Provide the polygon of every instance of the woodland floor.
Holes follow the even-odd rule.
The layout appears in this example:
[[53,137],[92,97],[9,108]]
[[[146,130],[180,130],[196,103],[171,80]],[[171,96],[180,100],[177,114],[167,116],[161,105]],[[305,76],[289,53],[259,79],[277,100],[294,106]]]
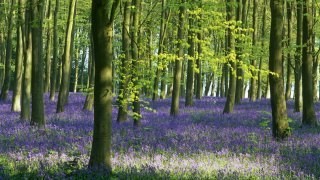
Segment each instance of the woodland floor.
[[[174,118],[169,116],[170,99],[153,102],[144,98],[142,111],[143,117],[141,127],[134,128],[131,120],[122,124],[116,124],[115,119],[117,110],[114,105],[112,148],[113,179],[320,179],[320,129],[308,128],[300,128],[301,114],[293,112],[293,101],[288,101],[288,112],[292,134],[289,138],[281,142],[277,142],[271,138],[271,110],[269,100],[260,100],[256,102],[250,102],[244,99],[240,105],[236,105],[233,114],[222,114],[225,99],[208,97],[195,101],[195,106],[190,108],[184,108],[184,101],[181,101],[180,115]],[[70,93],[69,102],[64,113],[56,114],[55,109],[56,102],[49,102],[45,95],[46,118],[47,122],[46,130],[39,131],[35,128],[30,127],[28,122],[19,122],[19,113],[10,112],[11,101],[0,102],[0,179],[105,179],[103,172],[91,172],[86,168],[88,163],[91,145],[93,128],[93,113],[82,109],[86,95],[79,93]],[[320,104],[316,102],[317,117],[320,118]]]

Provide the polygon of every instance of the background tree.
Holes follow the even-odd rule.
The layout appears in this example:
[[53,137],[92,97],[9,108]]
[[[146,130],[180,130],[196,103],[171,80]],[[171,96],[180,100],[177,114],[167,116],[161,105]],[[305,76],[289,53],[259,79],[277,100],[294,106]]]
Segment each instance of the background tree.
[[16,27],[17,27],[17,46],[15,62],[14,84],[13,94],[11,110],[17,112],[21,111],[21,97],[22,77],[23,71],[22,67],[23,63],[24,45],[24,30],[23,32],[24,26],[23,27],[24,21],[24,17],[23,19],[24,13],[24,7],[25,3],[23,0],[19,0],[18,3],[18,15]]
[[185,12],[186,14],[185,5],[185,0],[180,0],[179,3],[180,4],[179,9],[178,29],[177,33],[178,41],[177,47],[178,47],[177,53],[177,57],[175,60],[175,65],[173,81],[173,86],[172,99],[171,104],[170,115],[174,116],[178,115],[179,111],[179,102],[180,94],[179,96],[181,85],[180,86],[181,81],[182,67],[182,62],[184,58],[184,49],[183,45],[184,35]]
[[121,60],[120,73],[119,92],[118,99],[119,107],[118,111],[117,120],[118,122],[122,122],[127,120],[128,108],[128,98],[129,92],[128,90],[129,86],[129,82],[131,78],[131,76],[129,73],[131,57],[130,48],[131,41],[130,36],[130,29],[131,1],[128,0],[124,2],[123,8],[123,12],[122,33],[122,46],[123,56]]
[[59,92],[57,107],[57,113],[63,112],[65,104],[68,102],[69,87],[70,83],[71,59],[71,50],[73,39],[74,18],[76,13],[76,6],[77,0],[71,0],[70,3],[69,8],[69,12],[68,17],[66,34],[65,39],[65,44],[63,58],[62,56],[63,63],[61,84]]
[[0,100],[6,100],[7,98],[10,85],[11,75],[11,67],[12,49],[12,40],[13,24],[13,20],[14,4],[14,0],[11,0],[10,3],[10,7],[9,14],[7,19],[8,26],[6,40],[6,46],[5,53],[6,51],[5,62],[5,66],[4,81],[2,87],[0,96]]
[[227,57],[228,62],[230,65],[230,75],[228,91],[227,98],[223,112],[224,113],[230,113],[233,111],[235,98],[236,84],[236,71],[235,71],[237,67],[236,65],[235,52],[235,39],[233,34],[232,29],[234,25],[235,15],[235,9],[234,4],[235,6],[235,1],[233,0],[228,0],[226,5],[227,9],[227,19],[229,23],[227,29],[227,49],[226,49],[228,54]]

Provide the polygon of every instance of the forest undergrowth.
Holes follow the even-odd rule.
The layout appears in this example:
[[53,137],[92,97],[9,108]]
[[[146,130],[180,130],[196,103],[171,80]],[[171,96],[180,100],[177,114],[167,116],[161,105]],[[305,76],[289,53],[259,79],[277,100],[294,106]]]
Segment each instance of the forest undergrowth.
[[[301,114],[293,112],[293,101],[288,101],[288,114],[291,133],[290,137],[280,142],[275,141],[272,137],[271,128],[271,109],[269,100],[260,100],[252,103],[244,99],[240,105],[236,105],[233,114],[222,114],[225,99],[209,97],[205,97],[200,100],[195,100],[194,107],[184,107],[181,99],[180,115],[173,117],[169,116],[170,100],[166,99],[153,102],[148,99],[144,99],[142,111],[143,118],[141,127],[134,127],[131,119],[121,125],[115,121],[117,110],[115,103],[113,108],[112,159],[113,171],[111,179],[320,179],[320,129],[310,128],[300,128]],[[50,102],[45,95],[46,118],[47,122],[46,129],[40,130],[30,126],[28,122],[19,121],[19,113],[10,112],[11,101],[0,102],[0,179],[106,179],[104,172],[94,172],[87,169],[92,139],[93,127],[93,112],[83,111],[82,107],[86,96],[80,93],[71,93],[69,99],[69,103],[63,113],[55,114],[56,102]],[[315,108],[319,119],[320,104],[316,103]]]

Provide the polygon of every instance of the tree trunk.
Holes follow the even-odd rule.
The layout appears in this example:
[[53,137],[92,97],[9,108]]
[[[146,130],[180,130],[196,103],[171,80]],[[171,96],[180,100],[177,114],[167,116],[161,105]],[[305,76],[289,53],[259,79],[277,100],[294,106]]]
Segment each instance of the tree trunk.
[[[262,52],[264,51],[265,43],[265,39],[266,35],[265,31],[266,23],[266,12],[267,0],[264,0],[263,7],[262,23],[261,30],[261,46]],[[257,99],[261,99],[262,95],[262,79],[261,75],[262,65],[263,56],[261,56],[259,62],[259,67],[257,87]]]
[[78,45],[75,49],[74,65],[75,66],[74,69],[74,81],[73,92],[76,93],[77,91],[78,84],[79,70],[79,59],[80,49]]
[[[291,53],[290,50],[287,54],[287,70],[286,85],[286,89],[285,96],[286,100],[290,99],[291,95],[291,76],[292,72],[291,63]],[[287,6],[287,41],[287,48],[290,48],[291,44],[292,20],[292,6],[293,2],[289,1],[291,2],[286,2]]]
[[290,132],[288,128],[289,128],[287,116],[286,102],[285,102],[283,82],[282,79],[283,74],[282,69],[282,40],[283,14],[284,16],[283,10],[284,6],[283,0],[274,0],[270,2],[271,12],[271,22],[269,56],[269,69],[272,73],[276,73],[276,75],[272,74],[269,75],[270,85],[271,98],[272,116],[272,133],[274,138],[278,139],[282,139],[288,136]]
[[95,63],[95,77],[94,100],[94,127],[92,147],[89,163],[89,168],[100,169],[104,169],[108,174],[111,173],[112,168],[111,163],[111,141],[112,103],[112,76],[113,44],[113,23],[117,7],[120,0],[111,1],[107,2],[108,1],[92,0],[92,25],[93,47],[93,56]]
[[295,72],[294,97],[295,101],[294,106],[294,111],[296,112],[300,112],[302,107],[301,101],[302,97],[301,98],[302,90],[301,78],[302,72],[301,66],[302,58],[302,35],[303,11],[303,7],[302,2],[301,0],[297,0],[296,2],[297,6],[297,17],[296,15],[297,23],[296,43],[295,60]]
[[173,116],[177,116],[179,113],[179,102],[180,94],[179,96],[181,85],[182,66],[182,62],[184,59],[184,50],[182,41],[184,40],[184,32],[185,16],[186,12],[185,7],[185,0],[180,0],[179,14],[178,29],[177,34],[178,38],[178,42],[177,47],[178,47],[177,56],[178,56],[176,60],[175,61],[175,65],[173,83],[173,87],[171,104],[170,115]]
[[[188,57],[187,74],[186,89],[185,106],[193,106],[193,100],[194,82],[194,74],[195,56],[195,30],[194,21],[195,17],[192,15],[190,15],[189,20],[188,39],[189,48],[188,49]],[[193,9],[190,10],[193,11]]]
[[32,95],[32,106],[31,121],[31,125],[36,125],[40,128],[44,128],[45,126],[44,106],[43,95],[43,67],[44,63],[42,59],[42,37],[43,15],[43,4],[44,4],[43,0],[32,0],[31,7],[29,7],[31,11],[31,19],[30,23],[32,34],[32,83],[31,87]]
[[135,7],[135,11],[132,11],[132,19],[131,40],[131,46],[132,60],[133,74],[132,72],[133,78],[133,86],[134,92],[133,90],[134,95],[133,106],[133,114],[134,126],[140,126],[141,122],[140,121],[141,117],[140,106],[140,94],[139,87],[140,89],[139,76],[139,62],[138,64],[139,58],[138,39],[138,35],[140,31],[139,28],[140,19],[141,5],[141,0],[133,0],[132,6]]
[[12,49],[12,39],[13,21],[14,2],[15,1],[11,0],[10,6],[10,10],[7,22],[8,24],[7,34],[6,43],[5,70],[4,82],[2,87],[0,96],[0,100],[6,100],[8,95],[9,87],[10,89],[11,71],[11,67]]
[[[21,110],[20,119],[25,120],[30,120],[31,118],[30,104],[31,102],[31,94],[32,64],[32,41],[31,20],[31,10],[28,4],[26,10],[25,15],[25,21],[24,19],[25,25],[25,45],[24,58],[23,67],[24,65],[23,74],[22,89],[21,106]],[[26,1],[25,0],[21,1],[26,5]]]
[[[91,46],[90,45],[89,60],[91,63],[90,70],[88,76],[90,77],[88,90],[87,91],[86,99],[83,108],[85,110],[91,111],[93,110],[94,96],[94,91],[95,73],[95,63],[93,55],[93,47]],[[93,44],[93,40],[91,36],[90,38],[91,44]]]
[[[235,52],[235,39],[231,28],[229,26],[228,31],[228,36],[227,34],[228,41],[227,50],[228,56],[227,54],[228,62],[231,66],[230,70],[229,85],[228,89],[227,98],[224,108],[223,113],[229,113],[233,112],[235,98],[236,84],[236,77],[235,72],[233,72],[237,67],[236,63],[236,59],[232,59],[233,56],[234,58]],[[233,7],[234,1],[235,0],[227,0],[227,20],[231,22],[235,20],[234,13],[235,15],[235,8]]]
[[54,13],[54,17],[53,34],[53,58],[51,66],[51,71],[52,71],[50,83],[50,99],[52,102],[55,98],[56,85],[57,73],[58,54],[59,47],[58,34],[58,20],[59,4],[59,0],[56,0]]
[[[241,64],[242,59],[241,58],[242,52],[242,48],[241,46],[243,42],[241,40],[237,40],[238,47],[236,47],[237,61],[239,62],[236,70],[237,72],[236,89],[235,100],[235,104],[239,104],[241,102],[243,91],[243,80],[244,82],[243,75],[243,70],[241,66],[242,62]],[[242,16],[244,10],[246,13],[245,7],[246,9],[246,0],[237,0],[237,11],[236,20],[238,21],[242,21],[242,28],[246,28],[245,26],[245,22],[243,21],[246,19]],[[244,33],[240,31],[239,31],[239,33]]]
[[70,74],[71,66],[70,68],[71,62],[71,51],[73,39],[72,33],[73,35],[74,21],[76,10],[76,6],[77,0],[71,0],[69,6],[69,11],[67,24],[67,28],[66,32],[65,41],[64,54],[62,60],[62,72],[62,76],[57,105],[57,113],[63,112],[65,104],[68,102],[69,87],[70,79]]
[[17,55],[15,61],[15,71],[14,76],[15,82],[14,80],[15,86],[14,84],[12,103],[11,110],[15,112],[20,112],[21,110],[21,93],[22,83],[23,71],[22,67],[23,63],[24,43],[24,37],[23,33],[24,25],[23,27],[24,20],[23,16],[24,16],[23,10],[25,2],[22,1],[24,0],[19,0],[18,3],[18,14],[17,33]]
[[[253,18],[253,23],[252,27],[254,30],[252,36],[252,45],[253,49],[254,49],[257,43],[257,34],[258,30],[257,21],[258,1],[259,0],[254,0],[253,13],[252,20]],[[249,98],[252,101],[256,101],[257,94],[257,90],[256,83],[257,85],[256,78],[256,70],[254,69],[250,71],[253,77],[250,79],[250,83]],[[255,59],[251,59],[251,64],[253,68],[256,68],[256,61]],[[252,53],[254,53],[253,51]]]
[[49,92],[50,88],[49,89],[50,85],[51,65],[51,55],[52,41],[52,37],[51,22],[50,22],[52,17],[51,8],[51,0],[49,0],[48,3],[47,17],[48,21],[47,28],[47,42],[46,46],[45,69],[45,77],[44,92]]
[[128,94],[129,96],[128,87],[129,81],[131,78],[130,73],[129,75],[128,71],[130,68],[130,61],[131,57],[130,52],[130,43],[131,45],[129,33],[130,31],[130,18],[131,10],[130,6],[131,2],[130,1],[126,1],[124,5],[124,12],[122,26],[122,49],[124,56],[121,60],[121,66],[120,68],[121,72],[119,87],[118,103],[119,105],[117,118],[117,122],[122,122],[127,120],[128,108]]
[[312,77],[312,62],[313,64],[312,55],[312,48],[311,50],[312,44],[312,15],[310,11],[310,5],[309,0],[303,0],[303,35],[302,39],[303,43],[302,54],[302,84],[303,90],[302,88],[303,98],[303,111],[302,124],[305,125],[317,126],[317,120],[315,115],[314,106],[313,92]]

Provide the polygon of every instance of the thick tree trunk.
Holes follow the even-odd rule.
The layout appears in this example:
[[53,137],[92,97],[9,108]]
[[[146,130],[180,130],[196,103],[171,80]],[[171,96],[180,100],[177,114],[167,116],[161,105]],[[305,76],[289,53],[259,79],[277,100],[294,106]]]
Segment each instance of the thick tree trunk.
[[271,12],[271,29],[270,36],[269,59],[269,70],[277,75],[271,74],[269,75],[270,85],[271,98],[272,116],[272,133],[274,138],[278,139],[282,139],[288,136],[290,132],[288,128],[289,128],[287,116],[287,112],[285,99],[284,94],[284,90],[282,78],[283,74],[282,69],[282,40],[283,14],[283,0],[274,0],[270,2]]
[[64,107],[68,101],[69,87],[70,80],[71,62],[71,56],[73,37],[74,20],[76,11],[76,6],[77,0],[71,0],[69,6],[69,12],[68,17],[66,34],[65,39],[64,54],[62,60],[62,72],[62,76],[57,105],[57,109],[56,112],[59,113],[64,111]]
[[[27,6],[25,14],[25,43],[24,59],[23,66],[24,66],[23,73],[22,89],[21,106],[21,110],[20,119],[25,120],[30,120],[31,118],[30,104],[31,102],[31,94],[32,64],[32,42],[31,21],[31,11],[30,7]],[[25,0],[24,3],[26,2]]]
[[120,0],[111,1],[111,2],[96,0],[92,0],[92,25],[93,47],[93,56],[95,63],[95,77],[94,100],[94,127],[92,147],[89,163],[89,167],[94,168],[104,169],[107,173],[111,173],[112,168],[111,163],[111,141],[112,103],[112,68],[113,52],[112,48],[113,38],[113,22],[118,4]]
[[302,40],[304,47],[303,45],[302,52],[302,84],[303,90],[302,88],[303,98],[303,109],[302,124],[305,125],[317,126],[318,125],[314,109],[313,89],[312,80],[312,62],[313,64],[312,55],[312,48],[311,50],[312,44],[312,14],[310,14],[310,4],[309,0],[303,0],[303,33]]
[[178,46],[177,44],[178,50],[177,54],[178,58],[175,61],[175,65],[173,83],[173,88],[171,105],[170,114],[172,116],[177,116],[179,113],[179,102],[180,94],[179,96],[181,85],[182,66],[182,62],[184,59],[184,50],[182,40],[183,42],[184,36],[184,26],[185,22],[184,18],[186,13],[185,6],[185,0],[180,0],[179,14],[178,33],[177,31],[178,41]]
[[32,0],[31,16],[31,20],[30,24],[32,33],[32,84],[31,88],[32,94],[32,106],[31,121],[31,125],[36,125],[40,128],[44,128],[45,126],[44,106],[43,93],[43,67],[44,63],[42,57],[42,37],[43,15],[43,4],[44,4],[43,0]]

